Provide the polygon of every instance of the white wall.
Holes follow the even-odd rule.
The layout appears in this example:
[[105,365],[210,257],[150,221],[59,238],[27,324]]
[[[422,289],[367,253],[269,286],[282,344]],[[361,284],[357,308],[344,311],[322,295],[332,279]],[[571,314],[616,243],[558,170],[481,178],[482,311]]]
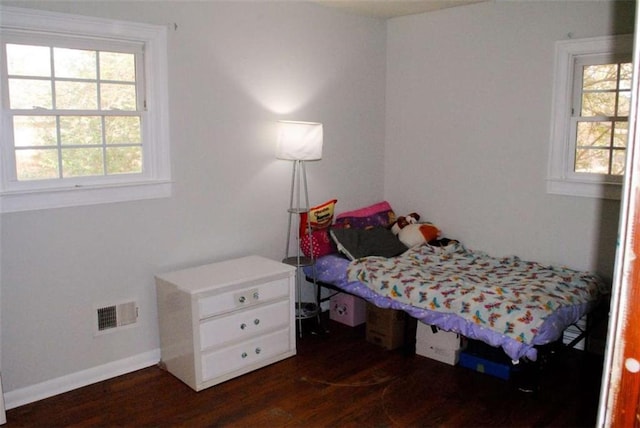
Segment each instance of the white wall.
[[499,255],[518,255],[523,258],[597,271],[609,279],[613,269],[619,209],[619,202],[546,194],[546,181],[552,96],[554,42],[569,37],[580,38],[633,32],[633,2],[583,1],[496,1],[390,20],[388,26],[387,95],[385,171],[385,196],[400,213],[418,212],[441,227],[445,235],[461,240],[468,247]]
[[[3,0],[2,5],[30,7],[169,26],[170,121],[174,195],[167,199],[8,214],[1,217],[2,327],[2,373],[5,391],[30,391],[33,386],[132,357],[156,352],[159,344],[153,275],[158,272],[254,253],[280,260],[284,253],[291,164],[274,158],[277,119],[322,121],[325,126],[324,159],[308,165],[311,204],[336,197],[345,209],[380,200],[383,188],[385,52],[385,22],[348,15],[309,3],[172,1],[11,2]],[[93,338],[95,306],[120,302],[135,299],[141,308],[138,327]]]

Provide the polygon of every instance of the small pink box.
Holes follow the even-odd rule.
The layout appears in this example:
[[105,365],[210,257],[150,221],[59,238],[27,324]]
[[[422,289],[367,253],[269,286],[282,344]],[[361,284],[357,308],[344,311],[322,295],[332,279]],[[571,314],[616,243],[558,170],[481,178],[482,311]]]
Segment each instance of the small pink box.
[[351,295],[343,293],[339,293],[331,297],[330,302],[330,319],[352,327],[357,326],[366,322],[366,302],[361,298]]

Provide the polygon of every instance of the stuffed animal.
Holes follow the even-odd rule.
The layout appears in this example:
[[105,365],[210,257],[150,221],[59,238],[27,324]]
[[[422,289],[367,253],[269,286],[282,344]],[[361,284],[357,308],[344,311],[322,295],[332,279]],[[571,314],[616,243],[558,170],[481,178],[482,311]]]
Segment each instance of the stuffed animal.
[[439,229],[431,223],[418,223],[420,215],[416,213],[411,213],[406,216],[402,216],[398,217],[397,221],[392,225],[391,230],[399,239],[404,245],[410,248],[417,245],[428,242],[437,238],[440,233]]
[[399,240],[406,246],[410,248],[433,240],[438,238],[440,231],[436,226],[430,223],[414,223],[407,225],[399,231],[398,236]]
[[414,212],[405,216],[401,216],[395,221],[391,227],[391,231],[396,235],[398,235],[401,229],[405,227],[410,224],[414,224],[418,222],[420,218],[420,215]]

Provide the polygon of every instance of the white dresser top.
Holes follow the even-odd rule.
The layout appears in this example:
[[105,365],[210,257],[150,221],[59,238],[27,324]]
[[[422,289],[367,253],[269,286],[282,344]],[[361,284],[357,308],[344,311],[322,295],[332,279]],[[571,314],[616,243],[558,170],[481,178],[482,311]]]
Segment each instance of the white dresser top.
[[254,255],[195,267],[157,275],[156,278],[172,283],[182,290],[192,294],[215,288],[220,288],[246,282],[272,277],[276,278],[285,276],[294,271],[295,267],[259,256]]

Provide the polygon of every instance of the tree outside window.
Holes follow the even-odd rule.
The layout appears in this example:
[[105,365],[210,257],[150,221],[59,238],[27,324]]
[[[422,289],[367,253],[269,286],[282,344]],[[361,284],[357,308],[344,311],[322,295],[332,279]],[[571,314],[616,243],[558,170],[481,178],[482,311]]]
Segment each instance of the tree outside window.
[[582,84],[578,99],[580,103],[579,114],[576,125],[576,147],[574,172],[613,175],[624,175],[628,129],[628,119],[630,108],[630,93],[632,74],[632,66],[631,62],[603,64],[582,66]]

